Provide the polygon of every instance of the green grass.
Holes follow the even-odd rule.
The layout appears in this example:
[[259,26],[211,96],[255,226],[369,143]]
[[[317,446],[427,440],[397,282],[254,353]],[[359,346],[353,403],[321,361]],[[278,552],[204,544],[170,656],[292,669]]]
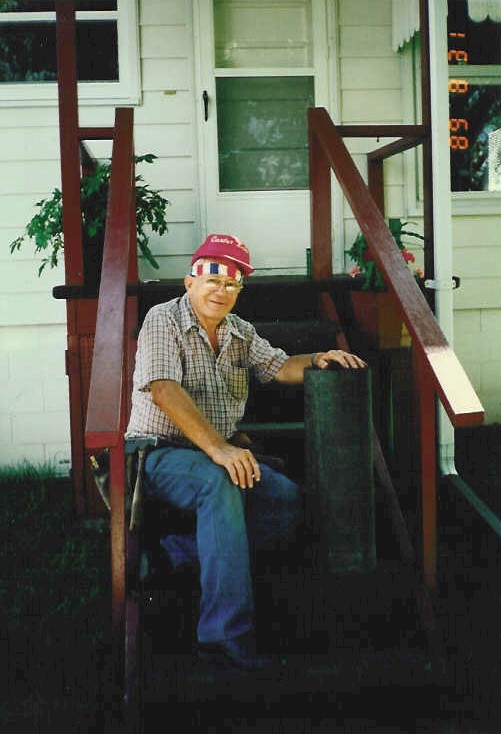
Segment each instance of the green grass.
[[[103,671],[109,656],[111,598],[108,520],[78,522],[74,516],[72,487],[68,479],[59,478],[52,467],[25,465],[0,468],[0,658],[8,674],[8,686],[0,688],[0,732],[8,734],[38,733],[56,730],[85,733],[102,731],[98,718]],[[494,686],[501,663],[498,619],[501,612],[501,593],[498,581],[501,552],[501,541],[485,531],[485,526],[474,518],[469,507],[455,494],[449,492],[440,565],[444,579],[443,598],[445,620],[452,619],[458,632],[458,660],[461,649],[470,649],[469,675],[475,673],[481,683],[478,687],[490,710],[495,696],[486,696],[487,689]],[[457,431],[456,441],[458,470],[468,483],[501,517],[501,425]],[[463,700],[473,700],[473,693],[464,692]],[[490,665],[486,665],[487,651],[490,655]]]
[[109,588],[109,541],[107,523],[81,523],[74,518],[72,492],[69,480],[58,478],[51,467],[25,464],[17,467],[4,467],[0,472],[0,655],[7,660],[8,685],[0,705],[0,728],[4,731],[47,731],[57,723],[65,723],[82,731],[89,731],[99,691],[100,650],[109,637],[111,602]]

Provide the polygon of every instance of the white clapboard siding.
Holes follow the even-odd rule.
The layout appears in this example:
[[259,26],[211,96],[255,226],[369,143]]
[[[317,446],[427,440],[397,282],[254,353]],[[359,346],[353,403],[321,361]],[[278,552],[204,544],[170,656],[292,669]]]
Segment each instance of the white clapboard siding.
[[191,3],[187,0],[170,0],[166,3],[165,0],[143,0],[140,4],[140,25],[143,26],[151,25],[155,26],[166,25],[184,25],[190,21],[192,10]]
[[[58,160],[18,160],[16,161],[7,161],[2,164],[2,176],[0,176],[0,196],[16,194],[31,194],[35,197],[40,197],[49,194],[52,188],[60,185],[60,166]],[[5,214],[8,218],[8,212],[2,212],[2,220]]]
[[190,56],[189,52],[192,40],[189,35],[189,28],[185,25],[163,25],[157,24],[153,25],[143,25],[140,32],[141,44],[141,54],[143,59],[165,58],[167,56],[170,58],[186,58]]
[[58,129],[58,109],[56,104],[49,107],[38,107],[35,112],[34,109],[28,106],[20,107],[2,107],[0,117],[0,133],[3,139],[4,130],[16,130],[22,128],[32,128],[36,124],[36,137],[43,132],[45,128]]
[[370,88],[363,90],[346,90],[342,93],[343,119],[343,124],[362,124],[368,122],[372,124],[401,124],[402,108],[401,95],[399,90],[382,90]]
[[461,278],[460,288],[454,293],[454,347],[477,391],[486,411],[486,422],[501,422],[501,388],[499,378],[501,367],[501,287],[500,241],[501,216],[485,215],[453,216],[453,273]]
[[[499,248],[500,244],[500,216],[485,215],[481,216],[476,215],[462,216],[455,215],[452,220],[453,230],[453,240],[455,249],[464,248],[468,249],[480,245],[486,247]],[[496,257],[497,248],[493,253],[493,257]]]
[[161,91],[175,89],[175,90],[184,91],[192,89],[193,79],[191,64],[188,59],[180,58],[168,59],[168,67],[165,59],[153,58],[142,59],[143,87],[144,91]]
[[[487,246],[483,242],[470,248],[457,247],[454,252],[454,272],[462,277],[481,278],[485,276],[492,277],[501,277],[501,257],[498,256],[499,246],[495,248]],[[499,305],[501,308],[501,292],[498,293]]]
[[368,27],[381,25],[382,19],[391,26],[391,4],[392,0],[372,0],[368,2],[365,0],[339,0],[338,18],[341,26],[368,26]]
[[[501,328],[501,308],[480,309],[476,303],[473,309],[456,309],[454,315],[454,347],[486,410],[486,423],[501,422],[501,396],[499,382],[499,376],[501,368],[501,359],[498,334]],[[468,282],[461,286],[468,288]],[[498,279],[497,287],[501,286]]]
[[167,74],[164,88],[160,94],[158,91],[153,92],[145,91],[143,95],[143,105],[135,109],[134,116],[135,124],[147,124],[192,123],[194,114],[194,103],[192,90],[177,90],[169,85],[170,78]]
[[38,126],[28,127],[6,128],[1,130],[0,161],[2,168],[5,162],[38,161],[47,161],[59,165],[59,130],[53,125],[41,131]]
[[376,60],[371,57],[356,57],[348,56],[340,60],[340,83],[341,89],[349,89],[354,90],[375,87],[378,89],[393,89],[400,90],[400,66],[399,57],[395,54],[389,57],[381,57]]
[[[184,124],[159,124],[155,125],[141,124],[135,125],[134,134],[135,153],[141,155],[147,152],[153,152],[157,157],[162,158],[189,156],[193,155],[194,134],[192,125],[188,123]],[[153,164],[144,163],[137,166],[137,172],[150,180],[150,176],[158,167],[158,161]]]
[[381,25],[381,17],[378,23],[373,25],[372,24],[364,25],[362,19],[359,26],[341,26],[340,45],[340,58],[371,58],[375,59],[388,57],[392,53],[391,48],[391,25]]

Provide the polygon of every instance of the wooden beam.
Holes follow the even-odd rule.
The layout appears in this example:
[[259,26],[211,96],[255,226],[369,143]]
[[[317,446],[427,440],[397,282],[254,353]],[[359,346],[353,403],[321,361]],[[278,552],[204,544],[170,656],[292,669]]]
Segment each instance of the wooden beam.
[[411,149],[424,142],[424,136],[407,136],[372,151],[367,154],[368,160],[383,160],[394,155],[405,151]]
[[429,133],[429,128],[425,125],[400,125],[378,124],[374,125],[370,124],[362,124],[360,125],[337,125],[336,128],[340,136],[344,138],[349,137],[358,138],[379,137],[394,137],[398,138],[413,137],[426,137]]
[[109,139],[113,139],[114,133],[114,127],[78,127],[78,136],[80,140],[92,140]]

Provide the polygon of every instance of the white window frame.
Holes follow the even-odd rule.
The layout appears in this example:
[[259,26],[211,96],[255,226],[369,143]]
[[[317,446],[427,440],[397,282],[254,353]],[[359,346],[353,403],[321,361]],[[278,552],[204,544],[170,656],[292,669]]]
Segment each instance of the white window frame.
[[[140,76],[139,38],[137,0],[117,0],[117,11],[76,11],[76,20],[117,20],[118,57],[120,80],[115,82],[101,82],[87,81],[78,83],[78,95],[79,103],[85,105],[135,105],[141,102]],[[57,81],[45,81],[43,82],[24,82],[18,83],[0,82],[0,107],[54,106],[58,104]],[[11,12],[0,14],[0,20],[5,22],[24,21],[55,21],[56,12],[38,12],[30,13]]]

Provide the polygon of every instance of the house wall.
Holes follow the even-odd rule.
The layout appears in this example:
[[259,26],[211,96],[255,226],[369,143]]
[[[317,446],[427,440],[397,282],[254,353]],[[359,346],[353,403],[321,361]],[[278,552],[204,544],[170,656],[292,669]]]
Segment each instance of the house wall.
[[[3,108],[0,115],[0,345],[0,374],[3,386],[0,402],[0,465],[27,459],[36,462],[52,460],[60,472],[68,471],[70,454],[67,382],[64,363],[65,337],[65,303],[52,299],[51,287],[64,282],[62,266],[37,277],[39,261],[28,246],[11,256],[8,246],[35,212],[34,203],[60,184],[58,121],[57,106]],[[154,152],[159,160],[138,170],[153,187],[159,188],[172,203],[168,210],[169,232],[161,238],[152,236],[151,246],[162,267],[158,272],[141,262],[141,279],[183,275],[186,261],[201,240],[196,145],[192,4],[186,0],[139,0],[142,101],[135,111],[135,144],[137,153]],[[400,123],[409,121],[404,100],[409,87],[402,58],[391,50],[391,0],[339,0],[330,6],[329,43],[340,59],[332,64],[332,116],[342,123]],[[500,275],[496,257],[499,246],[500,215],[467,215],[454,217],[455,271],[463,280],[455,299],[456,350],[487,409],[487,421],[501,420],[501,399],[496,377],[501,367],[501,309],[499,305]],[[386,163],[386,215],[416,218],[409,208],[403,156]],[[82,126],[113,124],[112,107],[81,105],[80,122]],[[358,231],[348,206],[344,203],[342,221],[335,224],[338,251],[348,247]],[[378,141],[347,140],[361,171],[366,175],[366,154]],[[109,155],[109,145],[95,143],[90,146],[97,156]]]
[[[334,120],[347,124],[402,124],[408,122],[408,111],[403,102],[403,73],[405,69],[402,58],[391,49],[392,25],[392,4],[390,0],[368,3],[363,0],[338,0],[337,29],[339,54],[338,71],[338,113],[333,109]],[[406,212],[404,192],[404,156],[396,156],[385,162],[385,214],[389,217],[402,217]],[[367,153],[390,141],[364,138],[344,140],[363,176],[367,180]],[[348,204],[345,201],[343,211],[344,226],[339,235],[344,238],[345,248],[349,247],[359,231]],[[350,261],[345,258],[345,268],[350,267]]]
[[[55,270],[46,269],[40,278],[36,275],[41,260],[28,245],[11,256],[7,245],[19,235],[36,211],[34,204],[60,185],[58,105],[2,108],[0,116],[0,299],[0,375],[3,389],[0,399],[0,465],[14,464],[24,460],[36,463],[52,461],[59,472],[67,473],[70,463],[70,441],[67,379],[65,375],[66,319],[65,303],[52,298],[52,286],[65,283],[62,264]],[[196,138],[194,122],[192,14],[191,3],[184,0],[143,0],[139,4],[142,89],[142,104],[135,109],[135,146],[137,154],[152,152],[159,157],[155,164],[144,164],[138,171],[152,187],[160,189],[172,203],[168,210],[169,232],[160,239],[154,234],[150,244],[163,269],[157,271],[141,263],[141,278],[176,276],[184,273],[187,255],[192,253],[199,240],[198,198],[196,192]],[[82,126],[113,125],[114,111],[110,106],[80,104],[79,121]],[[98,157],[109,156],[111,143],[89,143],[89,148]]]
[[36,277],[39,262],[28,248],[12,256],[7,245],[19,235],[35,211],[33,204],[60,182],[57,108],[40,108],[35,112],[28,108],[5,108],[0,115],[0,244],[0,373],[2,385],[0,400],[0,464],[15,464],[24,459],[37,463],[52,460],[60,472],[66,472],[69,465],[69,429],[67,387],[64,364],[65,332],[65,304],[51,299],[51,287],[64,281],[62,270],[49,272],[41,278]]
[[454,244],[453,259],[454,274],[461,278],[461,284],[454,297],[454,347],[486,410],[486,423],[501,422],[501,257],[501,215],[491,214],[464,214],[458,213],[453,216],[453,240]]

